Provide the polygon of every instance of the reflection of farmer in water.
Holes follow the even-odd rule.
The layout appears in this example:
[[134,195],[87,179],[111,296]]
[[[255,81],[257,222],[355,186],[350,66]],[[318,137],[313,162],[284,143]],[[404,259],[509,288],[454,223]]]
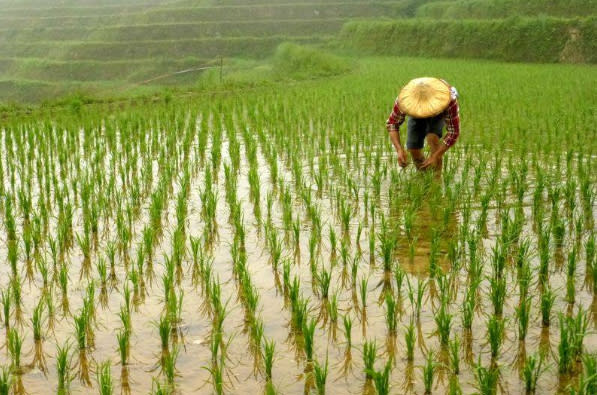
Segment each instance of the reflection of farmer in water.
[[[412,80],[402,88],[395,102],[393,109],[386,124],[392,142],[398,155],[398,162],[401,167],[407,166],[407,155],[400,141],[399,128],[407,115],[409,116],[406,147],[410,154],[417,169],[436,169],[441,172],[443,154],[456,142],[459,135],[459,114],[458,95],[457,90],[442,79],[425,77]],[[425,159],[422,150],[426,139],[431,151],[429,157]],[[447,133],[440,144],[443,126],[446,125]]]

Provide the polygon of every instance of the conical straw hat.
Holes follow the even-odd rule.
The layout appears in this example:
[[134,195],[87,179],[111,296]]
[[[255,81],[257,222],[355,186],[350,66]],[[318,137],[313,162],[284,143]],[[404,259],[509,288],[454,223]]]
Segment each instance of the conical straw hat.
[[407,83],[403,88],[399,94],[399,107],[402,112],[414,118],[428,118],[439,114],[446,109],[449,104],[451,98],[450,87],[440,79],[428,77],[423,77],[414,79]]

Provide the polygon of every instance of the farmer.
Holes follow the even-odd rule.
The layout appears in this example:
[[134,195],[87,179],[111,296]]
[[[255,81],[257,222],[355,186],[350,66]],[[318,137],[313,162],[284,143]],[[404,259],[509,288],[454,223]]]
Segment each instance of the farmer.
[[[409,152],[417,169],[422,170],[433,169],[440,173],[442,166],[442,158],[444,154],[456,141],[459,135],[459,115],[458,94],[455,88],[451,86],[445,81],[437,78],[424,77],[413,79],[403,87],[395,101],[393,109],[386,123],[391,141],[397,152],[399,166],[404,167],[408,165],[406,152],[400,141],[399,128],[408,114],[407,137],[406,148]],[[424,140],[426,140],[430,148],[430,154],[426,159],[423,153]],[[444,124],[447,130],[446,136],[441,140]]]

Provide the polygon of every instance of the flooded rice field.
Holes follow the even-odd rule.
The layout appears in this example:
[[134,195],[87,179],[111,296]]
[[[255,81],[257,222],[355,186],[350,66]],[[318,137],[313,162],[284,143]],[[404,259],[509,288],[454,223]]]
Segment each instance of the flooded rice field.
[[399,393],[557,393],[595,385],[597,341],[597,294],[595,157],[584,151],[539,151],[533,139],[510,150],[503,144],[495,147],[465,137],[447,153],[442,176],[399,168],[385,132],[358,131],[359,120],[338,119],[322,109],[304,117],[314,97],[306,94],[293,103],[271,104],[271,97],[225,103],[232,110],[222,115],[213,104],[200,109],[162,107],[148,114],[75,117],[57,121],[17,123],[1,128],[2,232],[0,275],[0,390],[20,394],[109,392],[134,393],[317,393],[350,394]]

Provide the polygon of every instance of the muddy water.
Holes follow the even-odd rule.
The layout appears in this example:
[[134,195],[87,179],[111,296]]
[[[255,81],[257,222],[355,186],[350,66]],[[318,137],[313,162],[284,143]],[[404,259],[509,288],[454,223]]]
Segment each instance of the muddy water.
[[[285,243],[283,255],[294,262],[290,272],[300,278],[302,295],[310,299],[310,316],[319,318],[315,341],[315,360],[329,359],[328,392],[335,394],[374,393],[372,383],[364,379],[361,345],[367,340],[376,340],[378,347],[378,369],[390,358],[395,362],[391,377],[392,393],[424,393],[421,369],[427,352],[434,351],[438,362],[447,364],[447,354],[440,346],[433,317],[437,307],[437,290],[433,281],[429,282],[416,328],[417,340],[414,361],[407,363],[403,330],[411,319],[411,308],[404,285],[401,293],[398,337],[388,336],[382,300],[385,279],[378,253],[369,251],[370,228],[379,226],[379,214],[383,213],[390,225],[401,228],[400,210],[387,197],[391,190],[401,186],[385,179],[377,206],[377,217],[373,218],[362,204],[368,185],[360,185],[360,201],[354,202],[354,212],[348,233],[343,235],[330,186],[314,196],[321,210],[324,230],[317,257],[317,262],[332,271],[331,293],[337,293],[339,313],[353,318],[352,348],[347,347],[341,320],[335,324],[326,320],[325,303],[315,292],[309,264],[309,241],[311,226],[306,217],[306,210],[294,188],[294,213],[300,215],[302,223],[298,253],[291,242]],[[152,388],[152,379],[165,380],[160,366],[162,354],[156,323],[164,308],[164,290],[161,282],[163,254],[170,254],[171,236],[165,231],[151,266],[154,277],[146,277],[133,309],[130,365],[120,367],[116,335],[122,325],[118,313],[123,302],[122,290],[127,271],[122,260],[117,264],[117,282],[104,289],[97,285],[97,314],[94,330],[93,346],[83,353],[77,352],[72,314],[80,311],[86,285],[96,277],[95,264],[114,228],[107,225],[100,233],[99,247],[91,260],[91,277],[79,277],[85,265],[76,247],[69,256],[68,310],[61,309],[62,295],[55,289],[56,316],[52,326],[46,321],[43,342],[33,344],[30,317],[41,294],[41,278],[35,270],[32,278],[23,280],[23,319],[18,328],[25,337],[23,361],[26,365],[18,379],[18,387],[31,394],[50,393],[56,389],[56,347],[70,341],[72,348],[72,393],[96,391],[97,364],[110,359],[115,387],[123,393],[149,393]],[[244,221],[247,228],[247,259],[252,281],[260,292],[259,311],[265,325],[265,337],[276,342],[273,383],[281,393],[296,394],[315,390],[302,349],[302,339],[291,330],[289,308],[279,287],[280,277],[273,270],[262,227],[249,200],[248,166],[241,166],[238,184],[238,196],[243,205]],[[242,394],[263,392],[265,385],[260,356],[251,351],[248,331],[233,274],[230,248],[233,238],[221,169],[218,176],[217,239],[210,253],[230,313],[224,321],[224,333],[229,342],[224,380],[226,393]],[[541,348],[548,350],[547,371],[540,377],[538,393],[553,393],[566,387],[568,379],[557,376],[557,347],[559,336],[557,323],[546,329],[541,327],[537,283],[531,287],[532,311],[526,343],[519,343],[514,309],[518,301],[515,272],[507,268],[506,336],[498,362],[501,370],[500,392],[516,394],[524,391],[524,385],[520,377],[520,361]],[[209,345],[212,323],[206,311],[203,290],[191,280],[191,257],[187,254],[179,288],[184,290],[182,322],[178,328],[176,342],[180,348],[175,382],[177,393],[212,393],[209,371],[211,358]],[[462,329],[459,309],[466,287],[466,270],[462,268],[455,285],[456,299],[450,310],[454,315],[452,335],[461,338],[461,372],[458,378],[464,393],[475,392],[474,362],[488,367],[490,361],[486,322],[492,309],[488,296],[488,281],[481,282],[477,313],[470,334]],[[411,283],[429,279],[430,230],[438,219],[426,203],[416,214],[416,243],[411,253],[404,235],[400,239],[395,258]],[[335,228],[340,243],[344,237],[351,259],[359,257],[358,279],[368,278],[367,307],[362,308],[357,287],[350,278],[350,268],[343,265],[338,251],[332,253],[327,235],[329,227]],[[204,174],[201,170],[193,179],[189,201],[187,236],[201,236],[205,226],[200,216]],[[590,288],[584,286],[585,266],[582,261],[577,265],[576,305],[590,310],[595,328],[595,301]],[[549,280],[558,294],[553,312],[565,312],[570,308],[564,299],[566,278],[565,271],[554,267]],[[491,209],[479,253],[486,259],[499,232],[497,210]],[[450,373],[439,364],[434,383],[434,392],[445,393]],[[265,160],[260,156],[261,197],[273,190]],[[144,213],[134,225],[134,238],[129,256],[134,260],[141,230],[149,218]],[[282,208],[275,199],[271,220],[283,237]],[[166,223],[171,229],[176,222],[175,199],[170,199]],[[458,210],[447,225],[455,237],[463,218]],[[451,271],[447,256],[447,244],[443,241],[440,253],[440,268]],[[588,352],[597,351],[597,335],[590,333],[584,343]],[[290,170],[280,165],[280,175],[287,185],[294,185]],[[0,265],[2,290],[7,288],[9,265]],[[11,359],[5,346],[0,354],[0,366],[8,365]],[[530,221],[523,233],[536,240]],[[407,170],[400,176],[404,178],[419,176]],[[364,225],[360,239],[356,240],[358,225]],[[393,167],[393,156],[383,159]],[[533,258],[532,267],[538,267],[538,258]],[[266,207],[262,201],[261,212],[265,217]],[[573,242],[567,239],[564,250]],[[483,273],[490,274],[486,263]],[[241,149],[243,165],[247,162]]]

